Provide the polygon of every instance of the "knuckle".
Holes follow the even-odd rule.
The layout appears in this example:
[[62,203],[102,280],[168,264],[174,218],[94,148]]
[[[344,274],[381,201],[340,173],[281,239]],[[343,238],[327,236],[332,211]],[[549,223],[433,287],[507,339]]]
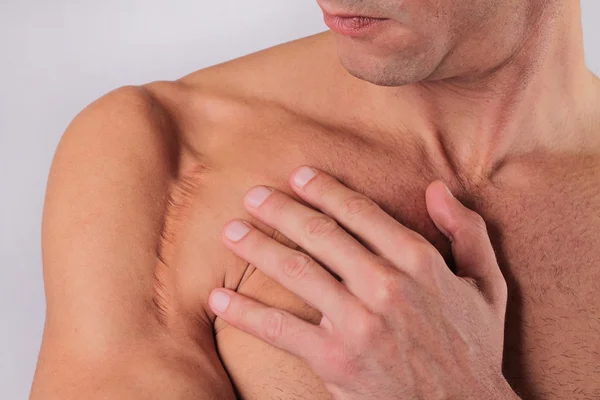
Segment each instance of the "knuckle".
[[398,304],[402,290],[400,279],[399,275],[389,271],[382,271],[377,274],[376,278],[374,296],[374,301],[378,311],[386,311]]
[[412,246],[409,258],[410,263],[414,266],[419,270],[425,272],[429,272],[430,268],[429,267],[433,266],[438,259],[438,255],[436,250],[428,244],[419,244]]
[[263,326],[263,333],[266,339],[272,342],[276,342],[280,338],[284,336],[286,327],[284,314],[282,312],[273,310],[268,312],[264,319]]
[[342,206],[342,210],[344,214],[350,218],[363,215],[367,215],[371,213],[379,207],[373,200],[363,196],[352,196],[344,201]]
[[283,266],[283,270],[286,277],[291,278],[296,280],[300,279],[306,275],[310,266],[313,260],[308,256],[300,252],[296,252],[295,254],[291,256],[284,262]]
[[[446,262],[438,251],[432,246],[427,243],[419,245],[410,256],[410,262],[412,262],[410,276],[420,283],[437,290],[441,289],[443,285],[441,279],[444,269],[447,269]],[[404,296],[406,296],[406,285],[404,288]]]
[[487,225],[483,217],[478,213],[469,209],[470,210],[466,210],[467,214],[465,219],[459,223],[454,233],[454,239],[458,239],[462,237],[470,239],[479,239],[483,238],[488,237]]
[[470,210],[469,213],[469,217],[470,223],[474,230],[478,233],[483,234],[487,234],[487,226],[485,221],[483,217],[478,213],[474,211]]
[[509,290],[507,281],[500,272],[498,276],[493,282],[493,288],[495,296],[495,300],[501,307],[505,308],[507,303],[508,299]]
[[369,325],[370,319],[367,315],[363,315],[352,318],[352,324],[350,328],[351,333],[354,338],[363,339],[369,335]]
[[352,339],[353,347],[358,350],[368,348],[378,339],[383,329],[383,322],[380,317],[370,312],[366,311],[352,318],[352,324],[350,328],[350,332]]
[[305,228],[307,237],[312,240],[316,240],[321,238],[325,236],[333,234],[340,226],[332,219],[323,215],[314,217],[307,221]]

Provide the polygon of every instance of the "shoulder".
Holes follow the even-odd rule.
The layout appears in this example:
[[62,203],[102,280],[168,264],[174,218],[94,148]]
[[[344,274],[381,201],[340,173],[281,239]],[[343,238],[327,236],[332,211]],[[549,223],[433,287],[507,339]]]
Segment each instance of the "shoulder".
[[210,119],[214,114],[219,115],[223,109],[207,108],[211,105],[225,106],[229,109],[236,106],[252,105],[267,106],[272,105],[302,113],[303,109],[300,103],[305,99],[309,88],[313,96],[326,95],[339,79],[340,72],[344,70],[339,63],[334,40],[329,33],[322,33],[282,44],[194,72],[182,78],[180,82],[191,88],[196,93],[195,97],[207,112],[205,116]]
[[[306,87],[306,81],[325,74],[334,74],[340,71],[332,37],[326,32],[279,45],[191,73],[176,81],[159,81],[140,86],[128,86],[117,89],[101,97],[86,108],[76,117],[67,133],[80,128],[85,124],[92,125],[99,129],[110,124],[124,125],[137,124],[150,128],[176,128],[179,122],[178,118],[187,116],[186,111],[196,112],[206,104],[223,105],[246,102],[249,98],[268,101],[281,96],[282,92]],[[209,111],[205,117],[211,118]]]
[[[117,89],[101,97],[79,113],[68,127],[57,149],[53,171],[61,168],[64,163],[86,168],[104,157],[109,157],[111,165],[120,162],[131,167],[133,163],[150,168],[171,168],[179,154],[185,149],[200,155],[215,132],[257,116],[256,109],[269,109],[303,111],[302,102],[308,82],[325,73],[322,53],[330,53],[332,44],[330,35],[320,34],[277,46],[192,73],[176,81],[160,81],[141,86],[128,86]],[[319,90],[320,85],[311,84],[311,91]],[[331,54],[332,60],[336,58],[336,54]]]
[[[54,217],[63,218],[67,214],[74,216],[77,206],[70,210],[61,206],[68,201],[78,205],[85,201],[95,205],[107,200],[106,196],[124,186],[134,184],[141,189],[158,191],[158,186],[166,190],[168,178],[172,173],[178,152],[178,137],[174,119],[170,114],[145,87],[127,86],[110,92],[88,106],[76,116],[67,128],[60,141],[49,174],[45,208],[45,221]],[[93,199],[90,193],[104,193],[103,199]],[[61,224],[49,224],[54,227],[65,226]],[[79,210],[85,215],[86,209]]]
[[[44,207],[42,235],[43,259],[48,321],[45,337],[59,337],[51,333],[56,331],[73,332],[72,341],[87,352],[101,352],[113,345],[112,338],[126,337],[125,331],[141,324],[149,326],[155,323],[151,314],[145,311],[152,298],[153,268],[166,205],[166,197],[177,167],[179,140],[172,115],[146,87],[123,87],[107,94],[88,106],[76,116],[65,132],[56,151],[49,176]],[[85,330],[86,326],[96,326],[96,332]]]
[[75,117],[64,134],[59,147],[59,153],[64,146],[68,147],[83,144],[82,141],[91,141],[95,143],[106,142],[115,139],[122,141],[136,141],[141,140],[137,136],[142,134],[144,139],[157,138],[159,132],[172,132],[174,128],[174,121],[166,108],[162,105],[148,88],[143,86],[127,86],[115,90],[103,96],[88,106]]

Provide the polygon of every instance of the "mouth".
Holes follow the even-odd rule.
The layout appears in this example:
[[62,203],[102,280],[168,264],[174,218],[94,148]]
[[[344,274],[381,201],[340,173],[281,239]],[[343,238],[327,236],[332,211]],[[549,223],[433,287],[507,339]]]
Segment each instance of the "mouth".
[[390,19],[384,18],[379,18],[362,15],[355,15],[348,13],[331,13],[323,9],[323,19],[328,28],[335,32],[345,36],[349,36],[353,37],[365,35],[384,24],[384,23]]
[[374,15],[368,15],[357,13],[347,12],[340,10],[333,10],[327,5],[325,0],[318,0],[317,2],[322,10],[325,24],[334,32],[338,33],[345,36],[355,37],[365,35],[370,32],[390,21],[389,19]]
[[354,15],[346,13],[338,13],[334,14],[323,10],[324,22],[332,31],[343,35],[352,37],[363,36],[381,26],[390,19],[358,15]]

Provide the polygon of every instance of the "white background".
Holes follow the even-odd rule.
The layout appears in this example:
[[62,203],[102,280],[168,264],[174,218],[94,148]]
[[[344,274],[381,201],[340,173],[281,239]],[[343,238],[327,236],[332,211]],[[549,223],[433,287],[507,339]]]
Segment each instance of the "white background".
[[[41,264],[40,223],[47,174],[56,145],[67,124],[86,105],[109,90],[127,84],[139,84],[154,80],[175,79],[195,70],[283,42],[325,30],[319,9],[313,0],[220,0],[216,1],[200,0],[77,0],[0,0],[0,398],[8,400],[27,399],[34,370],[42,332],[45,311]],[[587,57],[590,68],[600,75],[600,0],[582,0]]]

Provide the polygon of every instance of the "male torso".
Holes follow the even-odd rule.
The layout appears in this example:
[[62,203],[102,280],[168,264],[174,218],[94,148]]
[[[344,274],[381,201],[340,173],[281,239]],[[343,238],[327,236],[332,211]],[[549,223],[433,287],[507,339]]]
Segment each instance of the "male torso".
[[[597,141],[590,141],[586,151],[539,150],[508,158],[487,177],[458,176],[439,150],[419,138],[419,132],[400,132],[390,137],[384,121],[365,119],[362,111],[382,106],[356,97],[352,78],[338,65],[333,42],[325,33],[188,76],[182,84],[160,83],[149,85],[147,90],[172,117],[180,146],[177,156],[179,174],[173,186],[159,257],[157,279],[174,294],[156,299],[166,311],[177,297],[181,307],[214,327],[220,357],[241,397],[262,399],[329,398],[321,383],[300,361],[214,319],[206,304],[209,291],[220,284],[318,323],[319,314],[227,250],[220,242],[220,230],[229,219],[239,217],[249,218],[242,205],[242,195],[255,184],[270,185],[291,194],[286,182],[291,170],[301,165],[312,165],[334,175],[350,187],[372,198],[396,219],[431,240],[451,264],[449,245],[427,216],[424,199],[425,187],[436,179],[444,179],[460,199],[484,217],[509,287],[504,374],[524,398],[595,398],[600,396],[600,248],[600,151]],[[212,329],[197,328],[206,341],[211,341]],[[259,223],[259,227],[292,246],[285,238]]]
[[[212,289],[225,286],[318,323],[320,314],[234,255],[221,243],[221,230],[230,219],[243,217],[291,247],[293,243],[249,216],[241,201],[248,188],[266,184],[292,194],[286,183],[291,171],[301,165],[311,165],[331,174],[351,188],[372,198],[397,220],[428,238],[452,265],[449,243],[437,230],[425,211],[424,189],[434,180],[443,179],[462,202],[483,215],[509,287],[504,370],[509,382],[525,399],[600,398],[600,305],[596,296],[600,286],[600,139],[600,109],[575,116],[558,109],[565,117],[550,133],[562,141],[530,146],[528,151],[511,152],[485,171],[474,164],[456,165],[436,137],[405,122],[417,111],[409,103],[400,108],[372,95],[375,86],[350,76],[340,65],[331,36],[324,33],[195,73],[177,82],[158,82],[140,88],[124,88],[94,104],[73,122],[62,141],[51,171],[44,220],[44,259],[48,315],[32,398],[211,398],[232,398],[228,376],[242,399],[311,399],[330,398],[322,384],[302,362],[224,324],[209,311],[207,300]],[[481,148],[477,145],[472,153],[475,161]]]

